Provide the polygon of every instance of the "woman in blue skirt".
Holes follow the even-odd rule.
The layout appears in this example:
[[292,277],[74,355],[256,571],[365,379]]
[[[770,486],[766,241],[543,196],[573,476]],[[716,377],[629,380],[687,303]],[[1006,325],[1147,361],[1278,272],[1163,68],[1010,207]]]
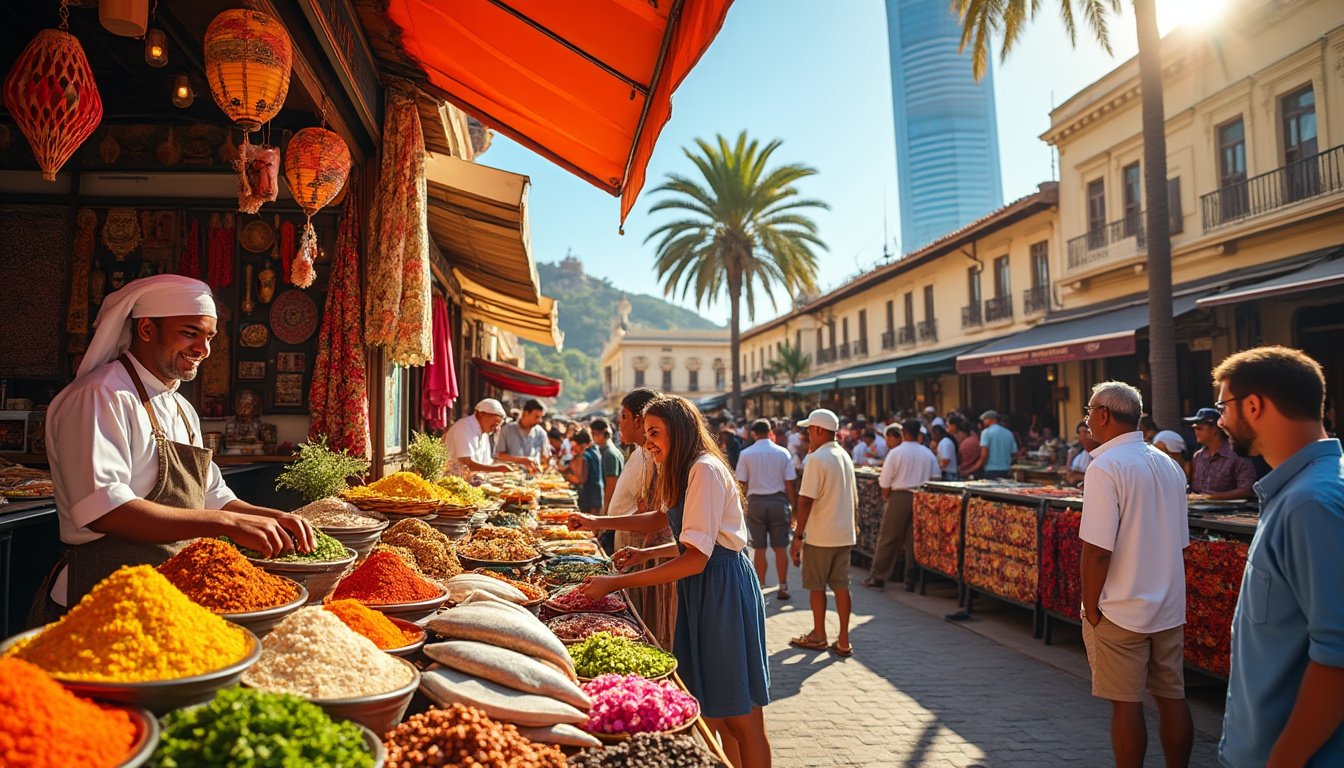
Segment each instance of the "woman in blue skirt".
[[754,768],[770,766],[770,750],[761,709],[769,702],[769,680],[765,644],[764,609],[759,582],[743,551],[748,543],[742,501],[734,476],[694,406],[682,397],[658,396],[643,409],[644,448],[658,467],[657,495],[666,511],[602,518],[577,513],[570,518],[571,529],[611,529],[650,534],[670,525],[676,542],[649,549],[624,548],[613,557],[618,568],[629,569],[661,556],[674,558],[652,568],[619,575],[591,577],[580,588],[595,599],[620,589],[675,582],[678,600],[673,652],[678,660],[678,674],[701,705],[703,715],[722,740],[725,752],[735,768]]

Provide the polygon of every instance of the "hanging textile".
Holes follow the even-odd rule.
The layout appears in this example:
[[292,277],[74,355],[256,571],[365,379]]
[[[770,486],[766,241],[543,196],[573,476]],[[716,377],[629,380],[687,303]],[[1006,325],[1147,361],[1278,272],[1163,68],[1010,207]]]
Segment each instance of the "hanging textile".
[[423,365],[431,358],[430,277],[427,232],[427,188],[425,176],[425,150],[416,101],[407,85],[394,83],[389,89],[379,182],[370,235],[366,318],[367,341],[372,346],[387,346],[389,360],[399,365]]
[[211,214],[208,237],[209,277],[207,281],[212,288],[219,289],[228,287],[233,283],[234,260],[235,221],[232,213]]
[[192,217],[188,226],[183,228],[185,232],[183,245],[182,256],[179,262],[177,273],[181,275],[199,279],[201,275],[199,248],[199,219]]
[[348,451],[352,456],[371,457],[365,347],[361,326],[361,302],[359,282],[359,195],[356,187],[347,194],[342,212],[324,311],[320,328],[312,382],[309,395],[311,417],[310,438],[326,434],[333,449]]
[[97,214],[90,209],[84,208],[77,215],[77,222],[72,269],[70,297],[66,317],[66,330],[69,335],[67,351],[73,353],[83,352],[88,343],[89,323],[89,301],[90,275],[96,240]]
[[435,430],[443,430],[447,426],[448,412],[459,395],[451,343],[452,338],[446,302],[440,295],[434,295],[432,299],[432,359],[425,365],[422,392],[421,413],[428,427]]
[[291,222],[287,221],[280,225],[280,249],[282,260],[281,279],[285,285],[292,284],[290,277],[292,262],[296,253],[296,232],[295,225]]

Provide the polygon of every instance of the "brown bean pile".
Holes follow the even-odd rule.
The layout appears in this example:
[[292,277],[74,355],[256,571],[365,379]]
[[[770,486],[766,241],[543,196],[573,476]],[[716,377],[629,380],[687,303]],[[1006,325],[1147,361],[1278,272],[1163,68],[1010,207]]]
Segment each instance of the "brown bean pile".
[[724,768],[724,764],[718,760],[688,737],[680,735],[641,733],[633,735],[629,740],[613,746],[589,749],[569,759],[568,764],[571,768]]
[[387,733],[384,741],[387,752],[386,768],[408,768],[412,766],[456,766],[462,768],[563,768],[566,763],[563,753],[557,747],[535,743],[520,735],[515,726],[497,722],[475,708],[456,703],[444,708],[434,708],[411,717]]

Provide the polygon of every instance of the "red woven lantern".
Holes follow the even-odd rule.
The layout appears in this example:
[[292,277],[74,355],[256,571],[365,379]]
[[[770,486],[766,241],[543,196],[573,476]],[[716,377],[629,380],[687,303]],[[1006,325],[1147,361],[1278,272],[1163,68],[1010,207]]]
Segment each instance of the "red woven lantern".
[[45,180],[54,181],[57,172],[97,127],[103,114],[102,103],[85,54],[77,39],[65,30],[47,29],[39,32],[14,63],[4,82],[4,103],[31,146]]
[[344,187],[351,168],[351,158],[348,147],[338,134],[324,128],[309,127],[301,130],[292,137],[285,151],[284,164],[285,179],[293,197],[307,215],[308,220],[301,238],[298,256],[293,263],[291,279],[299,287],[308,287],[315,277],[313,263],[317,255],[316,235],[311,223],[311,216],[331,201]]

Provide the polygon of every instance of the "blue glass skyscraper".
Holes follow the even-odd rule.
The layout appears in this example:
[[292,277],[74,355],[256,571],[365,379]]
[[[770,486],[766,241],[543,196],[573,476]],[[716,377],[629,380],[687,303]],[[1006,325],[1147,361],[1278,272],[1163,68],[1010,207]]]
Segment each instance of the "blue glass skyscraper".
[[948,0],[886,0],[900,201],[901,253],[909,253],[1003,205],[992,73],[992,65],[978,84],[972,77],[970,56],[958,53],[961,29]]

